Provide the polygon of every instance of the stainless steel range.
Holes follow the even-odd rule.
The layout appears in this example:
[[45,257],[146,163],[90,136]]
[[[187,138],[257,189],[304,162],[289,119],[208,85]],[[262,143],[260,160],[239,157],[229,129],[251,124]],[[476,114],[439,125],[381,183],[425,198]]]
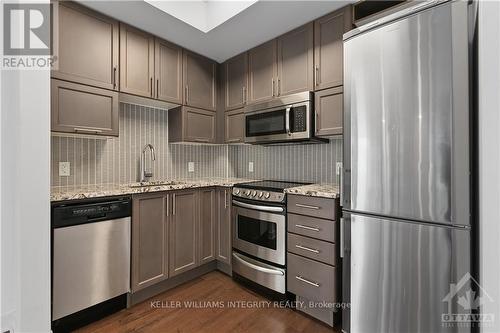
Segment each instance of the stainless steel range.
[[232,265],[233,275],[242,277],[268,289],[284,295],[286,291],[286,264],[285,260],[286,254],[286,196],[283,189],[303,185],[303,183],[298,183],[278,181],[259,181],[239,185],[233,188],[232,212],[233,228],[233,261]]

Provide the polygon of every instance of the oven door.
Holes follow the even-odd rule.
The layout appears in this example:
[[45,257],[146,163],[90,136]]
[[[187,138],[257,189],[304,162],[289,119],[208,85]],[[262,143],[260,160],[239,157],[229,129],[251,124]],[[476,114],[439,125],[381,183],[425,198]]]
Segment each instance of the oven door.
[[245,143],[251,143],[283,142],[283,141],[308,139],[312,136],[310,114],[310,104],[306,102],[292,105],[277,107],[260,111],[256,111],[245,113]]
[[286,221],[283,207],[271,206],[262,206],[233,200],[233,247],[245,253],[278,265],[285,265],[285,247]]

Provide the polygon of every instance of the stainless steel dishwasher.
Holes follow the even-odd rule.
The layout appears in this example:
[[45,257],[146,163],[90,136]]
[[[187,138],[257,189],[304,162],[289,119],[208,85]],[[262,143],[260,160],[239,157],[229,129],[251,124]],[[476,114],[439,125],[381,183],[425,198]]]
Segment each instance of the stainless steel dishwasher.
[[52,226],[53,230],[52,257],[52,327],[57,331],[66,331],[98,319],[104,314],[108,314],[126,306],[126,295],[130,289],[131,213],[131,201],[129,197],[112,198],[112,199],[61,203],[52,207]]

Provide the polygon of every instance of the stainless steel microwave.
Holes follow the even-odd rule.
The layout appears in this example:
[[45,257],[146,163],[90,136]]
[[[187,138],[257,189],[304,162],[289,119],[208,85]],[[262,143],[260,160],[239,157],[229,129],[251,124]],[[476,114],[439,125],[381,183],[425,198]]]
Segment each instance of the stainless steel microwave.
[[301,142],[324,142],[328,140],[315,137],[314,107],[313,103],[314,97],[312,92],[304,92],[286,96],[263,103],[249,105],[245,110],[245,143],[258,144],[269,144]]

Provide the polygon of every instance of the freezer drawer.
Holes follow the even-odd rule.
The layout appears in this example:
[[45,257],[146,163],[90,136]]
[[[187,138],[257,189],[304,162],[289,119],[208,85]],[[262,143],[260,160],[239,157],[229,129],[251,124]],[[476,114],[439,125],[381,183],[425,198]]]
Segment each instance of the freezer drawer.
[[[444,328],[443,314],[454,313],[470,313],[459,305],[458,298],[470,288],[470,281],[467,274],[470,270],[470,232],[466,229],[451,228],[437,225],[412,223],[399,220],[390,220],[360,215],[346,214],[344,221],[345,251],[343,270],[348,273],[344,275],[343,292],[343,302],[350,302],[350,321],[348,313],[344,313],[343,330],[350,332],[462,332],[455,327]],[[455,284],[462,280],[466,282],[458,291],[458,295],[450,294],[452,290],[450,284]],[[447,297],[453,298],[448,302]]]

